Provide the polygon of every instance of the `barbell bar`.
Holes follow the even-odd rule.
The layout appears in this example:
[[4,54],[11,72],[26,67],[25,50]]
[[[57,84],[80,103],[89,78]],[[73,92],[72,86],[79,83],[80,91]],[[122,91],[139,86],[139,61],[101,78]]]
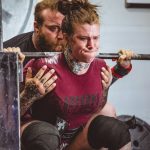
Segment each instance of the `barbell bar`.
[[[36,57],[34,58],[39,57],[46,57],[53,56],[62,52],[23,52],[23,54],[27,57]],[[100,53],[95,57],[103,59],[116,59],[120,56],[119,55],[118,53]],[[136,55],[131,58],[133,60],[150,60],[150,54],[134,54]]]

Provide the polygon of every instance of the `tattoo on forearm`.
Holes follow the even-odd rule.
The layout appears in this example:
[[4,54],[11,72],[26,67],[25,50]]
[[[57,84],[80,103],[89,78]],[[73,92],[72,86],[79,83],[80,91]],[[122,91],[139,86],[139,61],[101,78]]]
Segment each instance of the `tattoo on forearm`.
[[33,81],[26,83],[24,90],[20,95],[20,105],[21,111],[21,115],[22,117],[25,113],[31,106],[35,101],[42,97],[42,95],[40,94],[36,85]]
[[103,108],[107,101],[108,94],[109,88],[103,90],[102,101],[102,108]]
[[34,101],[32,100],[27,101],[29,100],[23,97],[20,97],[20,105],[21,111],[21,115],[22,117],[29,108],[30,108]]

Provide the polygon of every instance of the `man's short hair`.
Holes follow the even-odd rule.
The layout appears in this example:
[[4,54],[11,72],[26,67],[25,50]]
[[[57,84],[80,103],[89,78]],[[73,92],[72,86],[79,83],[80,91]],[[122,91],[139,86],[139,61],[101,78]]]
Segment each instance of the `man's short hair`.
[[43,10],[48,9],[49,9],[53,11],[59,11],[58,8],[58,1],[60,0],[42,0],[42,1],[36,4],[34,14],[34,16],[35,22],[36,20],[39,25],[42,25],[44,20],[43,19],[42,14]]

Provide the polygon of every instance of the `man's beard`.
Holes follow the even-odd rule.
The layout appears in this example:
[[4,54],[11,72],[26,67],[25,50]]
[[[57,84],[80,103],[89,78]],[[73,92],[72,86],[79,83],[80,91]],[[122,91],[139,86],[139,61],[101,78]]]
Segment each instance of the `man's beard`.
[[52,42],[50,43],[47,42],[44,36],[39,36],[38,42],[39,44],[40,50],[44,52],[54,52],[55,51],[55,47],[58,46],[56,44]]

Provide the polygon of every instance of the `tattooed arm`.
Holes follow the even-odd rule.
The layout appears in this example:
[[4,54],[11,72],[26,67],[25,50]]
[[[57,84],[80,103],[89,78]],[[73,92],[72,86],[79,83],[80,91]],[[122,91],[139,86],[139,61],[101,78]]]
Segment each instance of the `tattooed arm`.
[[112,75],[111,68],[108,66],[107,65],[105,69],[105,67],[102,67],[101,73],[102,79],[103,92],[102,101],[102,108],[103,108],[107,101],[108,94],[109,88],[111,84],[112,80]]
[[23,90],[20,95],[20,101],[21,115],[22,117],[29,108],[30,108],[33,103],[41,98],[46,95],[46,94],[54,89],[56,85],[55,80],[56,82],[57,76],[55,75],[52,77],[51,77],[55,71],[52,69],[44,75],[45,70],[46,72],[47,66],[43,66],[35,76],[36,77],[32,77],[32,72],[31,68],[28,68],[25,81],[25,85]]
[[104,107],[107,102],[107,100],[109,88],[103,90],[102,103],[102,109]]
[[38,90],[37,85],[32,81],[31,81],[27,83],[26,82],[25,89],[21,92],[20,97],[20,105],[21,111],[21,115],[22,117],[25,113],[31,106],[34,102],[35,101],[41,98],[42,96]]

